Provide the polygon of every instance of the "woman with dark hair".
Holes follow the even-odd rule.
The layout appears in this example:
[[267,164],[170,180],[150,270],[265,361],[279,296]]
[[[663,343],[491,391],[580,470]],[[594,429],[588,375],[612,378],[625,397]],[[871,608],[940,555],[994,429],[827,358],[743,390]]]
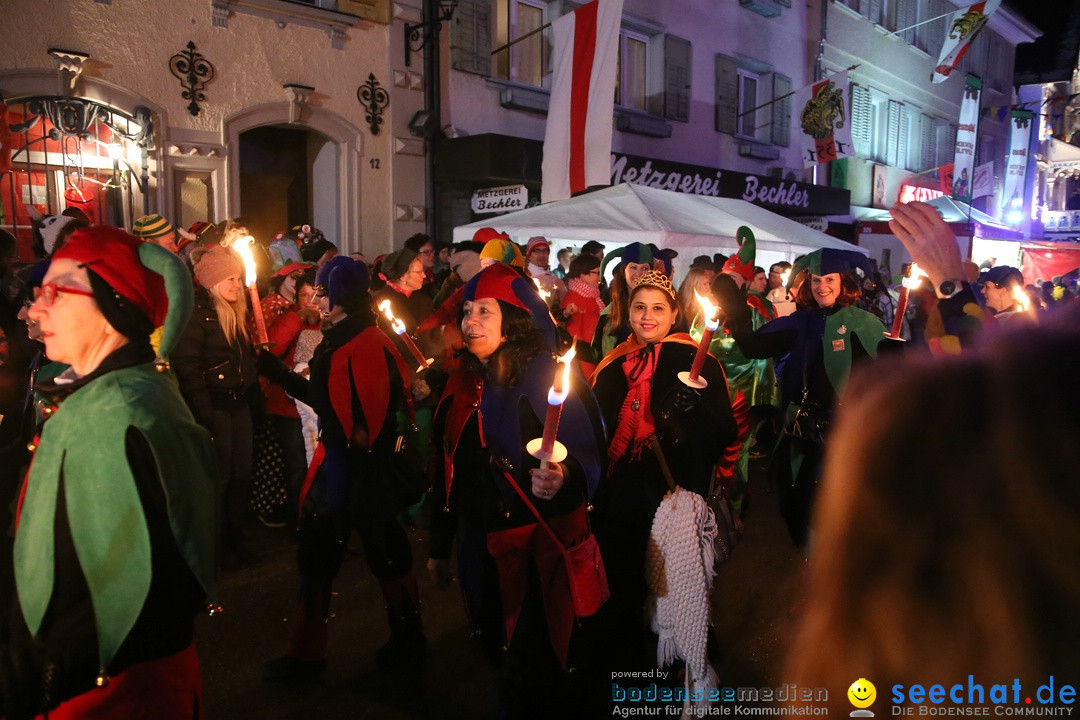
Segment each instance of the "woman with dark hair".
[[[721,274],[712,283],[713,292],[726,314],[726,327],[746,358],[775,358],[788,355],[779,376],[781,402],[791,416],[801,405],[811,408],[816,420],[826,427],[853,364],[876,355],[886,330],[880,319],[854,306],[862,294],[853,270],[859,268],[869,275],[870,267],[865,255],[854,251],[823,249],[809,254],[795,263],[790,278],[798,277],[805,269],[809,276],[796,293],[796,313],[771,321],[756,331],[752,327],[751,310],[743,293],[731,278]],[[780,507],[793,542],[804,549],[808,546],[810,509],[821,473],[824,446],[809,440],[794,443],[787,433],[772,456],[771,471],[778,485]]]
[[588,357],[585,351],[595,335],[595,329],[604,308],[599,289],[600,279],[600,260],[591,255],[579,255],[572,260],[566,278],[566,282],[568,290],[561,303],[563,316],[566,321],[566,330],[574,338],[579,354]]
[[701,375],[708,383],[704,389],[694,389],[677,378],[679,371],[690,371],[697,346],[686,333],[673,332],[679,311],[676,293],[665,274],[652,270],[639,276],[629,297],[628,319],[633,335],[602,360],[591,380],[611,440],[607,450],[608,477],[595,498],[592,517],[607,569],[612,598],[603,612],[608,670],[657,668],[657,637],[645,622],[649,588],[646,576],[646,555],[657,510],[669,489],[668,476],[684,488],[703,497],[710,493],[715,464],[737,435],[724,371],[712,356],[706,356]]
[[639,276],[653,268],[654,256],[649,246],[634,242],[612,251],[604,259],[601,266],[601,278],[603,278],[608,264],[614,260],[618,259],[609,288],[609,304],[601,316],[596,327],[592,341],[593,361],[598,363],[617,345],[625,341],[631,333],[629,325],[627,307],[630,287]]
[[[213,580],[216,539],[215,466],[208,433],[193,420],[163,362],[191,311],[191,278],[181,260],[157,244],[144,243],[116,228],[93,227],[76,231],[55,254],[28,313],[39,327],[48,357],[63,370],[37,382],[43,424],[19,504],[14,544],[14,577],[17,590],[0,639],[0,715],[10,718],[148,717],[185,720],[201,716],[203,705],[199,664],[193,641],[195,616],[204,609]],[[149,335],[159,324],[164,326],[158,363],[150,344]]]
[[422,656],[426,643],[421,623],[418,589],[412,570],[412,555],[408,539],[397,518],[404,505],[397,490],[394,457],[412,406],[406,390],[411,371],[392,343],[378,327],[369,292],[370,280],[366,264],[340,255],[327,262],[317,273],[317,303],[334,324],[325,330],[310,362],[310,380],[291,372],[273,354],[260,353],[260,370],[270,379],[281,384],[289,394],[313,407],[319,418],[320,442],[300,499],[301,516],[297,538],[300,585],[296,622],[286,654],[263,665],[263,678],[275,683],[314,679],[325,671],[332,584],[344,559],[348,539],[354,528],[359,532],[367,564],[379,582],[386,604],[391,637],[376,653],[377,664],[388,668]]
[[435,279],[436,250],[433,242],[427,234],[417,233],[407,239],[402,248],[412,252],[421,262],[421,267],[423,271],[423,275],[420,290],[431,300],[438,288]]
[[257,384],[253,349],[247,326],[248,305],[242,278],[245,268],[237,253],[219,246],[197,247],[192,253],[195,276],[198,281],[191,318],[173,353],[173,362],[181,392],[196,420],[212,434],[218,461],[220,494],[222,498],[222,565],[233,569],[256,559],[246,540],[244,524],[251,507],[251,488],[253,456],[253,408],[260,411],[266,403]]
[[571,642],[575,634],[575,614],[559,547],[542,526],[534,509],[565,546],[574,546],[589,534],[585,505],[601,478],[602,427],[581,376],[572,376],[557,435],[568,450],[567,458],[544,467],[524,450],[527,441],[541,436],[549,389],[558,370],[551,353],[552,334],[536,326],[549,316],[531,281],[500,262],[480,272],[465,287],[461,328],[465,343],[462,367],[451,376],[436,414],[435,435],[445,439],[436,462],[435,502],[429,566],[438,583],[449,580],[449,554],[456,543],[460,581],[470,621],[492,658],[502,655],[500,709],[504,717],[557,717],[569,711],[572,677],[560,669],[576,665],[579,659]]

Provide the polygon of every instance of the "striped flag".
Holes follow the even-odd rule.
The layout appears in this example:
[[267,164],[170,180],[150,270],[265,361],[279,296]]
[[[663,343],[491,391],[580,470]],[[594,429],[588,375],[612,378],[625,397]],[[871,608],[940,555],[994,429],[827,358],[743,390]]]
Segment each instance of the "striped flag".
[[990,15],[1000,6],[1001,0],[982,0],[964,8],[960,8],[948,18],[945,38],[933,76],[933,83],[940,83],[947,79],[956,68],[980,30],[987,24]]
[[591,185],[610,185],[610,158],[613,122],[616,69],[623,0],[594,0],[553,21],[553,77],[544,144],[541,197],[542,202],[565,199]]

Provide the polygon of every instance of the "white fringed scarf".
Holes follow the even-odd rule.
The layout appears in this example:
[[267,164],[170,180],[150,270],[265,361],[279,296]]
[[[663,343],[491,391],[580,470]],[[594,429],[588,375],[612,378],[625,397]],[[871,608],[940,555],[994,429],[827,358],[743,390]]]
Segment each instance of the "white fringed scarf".
[[[715,575],[714,539],[717,532],[715,517],[702,496],[677,486],[675,491],[667,494],[654,515],[646,563],[647,578],[655,600],[652,611],[652,628],[659,636],[657,655],[659,667],[667,667],[679,658],[685,662],[687,698],[692,697],[692,691],[701,691],[701,697],[708,697],[709,689],[717,687],[717,677],[708,661],[706,648],[710,618],[709,595]],[[685,718],[691,705],[703,706],[708,703],[692,703],[688,699],[684,706]]]

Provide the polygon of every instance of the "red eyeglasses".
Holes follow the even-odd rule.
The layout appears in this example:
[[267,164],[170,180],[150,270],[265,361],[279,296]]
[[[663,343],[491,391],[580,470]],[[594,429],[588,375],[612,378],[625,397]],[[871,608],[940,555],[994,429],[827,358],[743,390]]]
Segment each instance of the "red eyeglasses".
[[58,285],[54,283],[44,283],[41,287],[34,289],[34,298],[35,302],[40,300],[45,307],[51,307],[55,302],[58,295],[66,294],[79,295],[93,297],[93,291],[80,288]]

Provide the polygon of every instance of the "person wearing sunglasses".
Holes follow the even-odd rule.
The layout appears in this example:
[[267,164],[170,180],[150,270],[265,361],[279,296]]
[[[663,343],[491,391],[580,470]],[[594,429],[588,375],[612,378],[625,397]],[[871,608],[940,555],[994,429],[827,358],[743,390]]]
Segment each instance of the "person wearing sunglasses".
[[[204,609],[212,586],[216,546],[216,474],[209,434],[194,421],[164,362],[191,313],[191,278],[182,261],[159,245],[144,243],[116,228],[93,227],[76,231],[55,255],[28,311],[59,374],[35,383],[43,425],[32,444],[34,457],[22,491],[13,550],[16,592],[0,642],[0,715],[7,717],[119,717],[192,718],[202,708],[200,669],[193,642],[195,616]],[[158,361],[148,339],[152,329],[164,325]]]

